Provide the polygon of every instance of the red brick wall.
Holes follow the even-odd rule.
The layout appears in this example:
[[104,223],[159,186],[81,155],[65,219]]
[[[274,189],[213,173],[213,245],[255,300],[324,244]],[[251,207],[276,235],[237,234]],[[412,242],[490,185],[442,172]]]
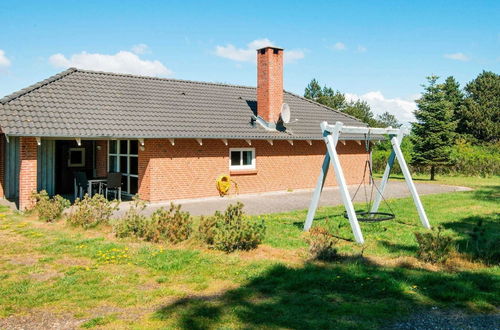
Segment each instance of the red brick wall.
[[31,195],[33,191],[36,191],[37,187],[37,143],[35,137],[20,137],[20,162],[19,185],[19,209],[23,211],[32,206],[32,202]]
[[258,115],[268,122],[276,122],[278,121],[283,101],[283,50],[277,50],[277,55],[274,48],[265,48],[263,55],[260,50],[257,53],[257,109]]
[[107,151],[108,143],[109,142],[100,140],[95,142],[96,148],[95,152],[96,176],[98,177],[106,177],[107,175]]
[[[145,151],[139,151],[139,194],[142,199],[154,201],[212,196],[218,195],[215,185],[216,178],[220,175],[229,173],[229,147],[255,147],[256,153],[256,172],[244,175],[230,175],[238,184],[240,193],[251,193],[292,189],[311,188],[315,186],[320,170],[326,149],[323,141],[313,141],[312,146],[304,141],[295,141],[293,146],[286,141],[275,141],[272,146],[266,141],[253,140],[251,146],[244,141],[237,140],[229,141],[228,147],[220,140],[203,140],[202,147],[193,139],[178,139],[173,147],[168,140],[154,139],[145,141]],[[364,146],[349,140],[345,145],[339,143],[337,148],[348,184],[356,184],[361,181],[365,162],[367,156]],[[336,184],[332,167],[327,178],[326,185],[331,186]]]
[[0,198],[4,198],[5,197],[4,186],[5,160],[5,135],[0,133]]

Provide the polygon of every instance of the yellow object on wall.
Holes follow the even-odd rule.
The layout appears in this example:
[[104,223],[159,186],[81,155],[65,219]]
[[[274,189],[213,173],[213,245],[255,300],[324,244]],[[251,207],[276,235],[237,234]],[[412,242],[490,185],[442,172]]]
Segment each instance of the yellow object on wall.
[[234,184],[236,192],[237,195],[238,191],[238,187],[237,183],[233,180],[232,180],[230,176],[226,174],[224,174],[219,176],[216,180],[216,187],[221,197],[222,197],[228,194],[232,183]]

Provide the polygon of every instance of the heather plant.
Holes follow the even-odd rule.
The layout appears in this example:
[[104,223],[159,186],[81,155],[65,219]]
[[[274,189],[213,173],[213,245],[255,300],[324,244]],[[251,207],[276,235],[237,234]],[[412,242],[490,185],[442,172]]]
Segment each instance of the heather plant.
[[313,227],[309,232],[308,236],[306,237],[306,241],[309,245],[309,252],[310,258],[314,260],[329,261],[333,261],[339,259],[339,254],[336,247],[339,239],[330,234],[326,228],[322,227]]
[[67,218],[67,222],[72,225],[87,228],[91,228],[104,223],[108,223],[114,211],[118,210],[119,201],[115,200],[110,202],[103,196],[99,194],[95,194],[94,196],[90,197],[86,194],[83,199],[77,199],[75,202],[71,212]]
[[414,233],[417,243],[418,243],[417,256],[420,260],[427,262],[435,263],[444,262],[448,259],[455,248],[455,243],[452,237],[448,235],[443,234],[443,227],[438,227],[437,231],[434,227],[431,231],[425,232],[416,232]]
[[66,199],[59,195],[57,195],[51,198],[45,190],[43,190],[38,193],[34,192],[32,194],[32,198],[35,202],[33,210],[37,212],[39,219],[43,221],[50,222],[54,221],[60,218],[64,210],[70,206],[70,201]]
[[232,252],[236,250],[250,250],[256,248],[262,241],[265,235],[266,228],[263,220],[252,220],[244,216],[243,207],[245,206],[239,202],[235,205],[229,205],[224,213],[216,212],[213,217],[202,218],[199,228],[199,236],[206,244],[215,249],[227,252]]

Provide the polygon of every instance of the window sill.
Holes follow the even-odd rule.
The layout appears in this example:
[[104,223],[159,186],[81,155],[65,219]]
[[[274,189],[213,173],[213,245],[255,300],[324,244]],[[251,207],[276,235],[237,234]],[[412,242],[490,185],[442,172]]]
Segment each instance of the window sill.
[[252,169],[250,170],[230,170],[230,174],[231,176],[248,175],[255,175],[257,174],[257,170],[256,169]]

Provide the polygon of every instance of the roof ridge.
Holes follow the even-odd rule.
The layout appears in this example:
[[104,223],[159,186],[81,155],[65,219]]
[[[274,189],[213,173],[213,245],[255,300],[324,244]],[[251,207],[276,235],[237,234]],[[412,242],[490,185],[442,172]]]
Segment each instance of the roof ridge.
[[307,101],[313,104],[320,106],[320,107],[328,109],[328,110],[336,112],[350,118],[360,122],[363,123],[360,119],[341,111],[337,109],[332,108],[315,101],[299,95],[291,92],[285,91],[286,93],[291,94],[291,95]]
[[255,89],[258,87],[252,86],[238,85],[234,84],[199,81],[171,78],[154,77],[154,76],[139,75],[123,73],[118,73],[102,71],[98,71],[82,69],[75,69],[75,71],[82,72],[86,73],[99,74],[114,76],[132,77],[134,78],[154,80],[167,81],[198,84],[222,86],[231,87],[244,88],[251,89]]
[[51,83],[64,77],[78,70],[75,68],[70,68],[50,77],[18,91],[8,95],[0,99],[0,104],[5,104],[17,98],[33,91]]

